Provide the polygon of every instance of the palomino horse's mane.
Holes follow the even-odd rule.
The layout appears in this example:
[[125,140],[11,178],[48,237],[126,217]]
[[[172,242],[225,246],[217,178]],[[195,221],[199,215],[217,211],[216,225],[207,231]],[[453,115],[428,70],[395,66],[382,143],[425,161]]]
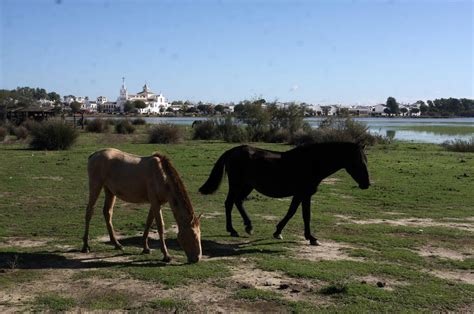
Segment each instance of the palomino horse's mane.
[[174,191],[177,195],[184,202],[184,206],[192,217],[193,221],[197,221],[195,218],[194,210],[184,184],[181,179],[177,171],[168,157],[157,152],[152,155],[159,158],[166,174],[168,178],[172,182]]

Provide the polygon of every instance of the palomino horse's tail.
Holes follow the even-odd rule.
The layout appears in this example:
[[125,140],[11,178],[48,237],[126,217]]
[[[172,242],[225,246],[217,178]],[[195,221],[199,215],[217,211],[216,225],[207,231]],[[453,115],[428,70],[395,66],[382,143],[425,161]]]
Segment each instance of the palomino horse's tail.
[[199,193],[206,195],[214,193],[219,187],[223,177],[224,171],[225,163],[229,154],[230,150],[221,155],[221,156],[217,161],[214,166],[210,174],[208,179],[199,189]]

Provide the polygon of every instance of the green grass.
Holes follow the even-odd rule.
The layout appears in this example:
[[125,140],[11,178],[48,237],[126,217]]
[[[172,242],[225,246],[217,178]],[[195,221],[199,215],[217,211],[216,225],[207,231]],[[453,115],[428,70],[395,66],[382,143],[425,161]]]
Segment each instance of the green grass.
[[[76,144],[68,151],[31,151],[24,142],[0,145],[0,269],[0,293],[7,293],[24,285],[40,287],[46,275],[50,276],[59,270],[69,270],[72,276],[64,277],[63,286],[85,284],[94,281],[118,282],[128,280],[154,286],[157,298],[137,301],[140,291],[92,293],[90,300],[77,300],[73,291],[34,295],[34,305],[43,310],[60,311],[76,308],[83,310],[110,310],[137,309],[165,311],[199,309],[198,303],[160,293],[176,288],[203,289],[208,285],[226,290],[229,296],[221,302],[263,302],[280,310],[303,312],[325,311],[340,312],[465,311],[473,307],[474,289],[472,285],[453,280],[437,278],[429,271],[472,272],[474,268],[473,257],[468,255],[462,261],[435,256],[422,257],[417,253],[417,249],[426,245],[467,252],[474,242],[474,233],[447,225],[429,226],[398,226],[387,224],[355,224],[352,220],[386,219],[391,220],[412,218],[429,219],[435,222],[472,224],[474,204],[474,156],[469,153],[448,152],[438,145],[401,143],[374,146],[367,151],[372,182],[370,190],[360,190],[345,171],[336,172],[332,184],[322,184],[312,200],[312,230],[325,246],[328,240],[346,243],[345,255],[362,260],[311,260],[299,258],[295,251],[302,246],[303,224],[300,212],[291,220],[283,232],[284,241],[272,239],[276,223],[287,211],[291,199],[271,199],[253,191],[245,205],[254,224],[254,233],[248,236],[236,209],[233,213],[233,222],[241,238],[230,238],[225,230],[224,200],[227,192],[227,182],[212,196],[200,195],[197,190],[207,178],[214,163],[223,152],[236,145],[217,141],[187,141],[173,145],[146,144],[146,127],[139,127],[133,135],[81,133]],[[98,200],[90,231],[92,254],[80,255],[77,251],[81,248],[87,190],[87,158],[92,152],[105,147],[113,147],[139,155],[148,155],[157,150],[170,157],[185,183],[196,212],[204,213],[201,226],[204,261],[189,265],[172,232],[166,234],[168,247],[174,261],[169,265],[161,262],[162,255],[155,240],[151,240],[152,255],[141,255],[141,238],[148,209],[148,204],[125,205],[117,200],[113,219],[114,225],[124,245],[124,252],[115,251],[111,245],[96,239],[107,234],[101,211],[103,196]],[[277,290],[237,289],[232,274],[236,267],[242,269],[254,267],[280,275],[307,281],[316,287],[304,301],[289,301]],[[392,290],[361,283],[360,277],[371,276],[387,281]],[[18,241],[11,246],[5,244],[12,238],[43,241],[41,246],[24,246]],[[164,206],[164,217],[166,229],[175,223],[169,207]],[[282,151],[292,148],[286,145],[258,143],[259,147]],[[351,218],[343,220],[340,215]]]
[[124,310],[129,308],[133,298],[130,294],[122,292],[116,291],[101,291],[89,296],[81,305],[91,310],[116,310],[120,309]]
[[55,312],[63,312],[69,310],[77,305],[74,299],[67,297],[60,296],[56,294],[49,294],[45,295],[36,297],[33,303],[34,307],[41,309],[49,310]]

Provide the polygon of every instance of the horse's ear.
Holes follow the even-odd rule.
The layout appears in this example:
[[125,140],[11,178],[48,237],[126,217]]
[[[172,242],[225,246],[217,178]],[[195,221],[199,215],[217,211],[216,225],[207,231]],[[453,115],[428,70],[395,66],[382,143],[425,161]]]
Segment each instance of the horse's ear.
[[203,214],[204,213],[200,213],[199,216],[195,217],[197,216],[194,216],[191,222],[192,225],[196,225],[200,223],[200,220]]

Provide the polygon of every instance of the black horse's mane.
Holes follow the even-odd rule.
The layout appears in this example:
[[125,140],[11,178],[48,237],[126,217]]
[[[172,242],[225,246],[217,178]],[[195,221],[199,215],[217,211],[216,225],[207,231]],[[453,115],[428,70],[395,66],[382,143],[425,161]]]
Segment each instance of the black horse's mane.
[[330,141],[332,142],[311,143],[303,144],[298,146],[291,150],[289,151],[296,151],[294,152],[301,151],[308,151],[324,149],[330,148],[341,147],[348,147],[361,148],[360,144],[348,141],[341,142],[335,141]]

